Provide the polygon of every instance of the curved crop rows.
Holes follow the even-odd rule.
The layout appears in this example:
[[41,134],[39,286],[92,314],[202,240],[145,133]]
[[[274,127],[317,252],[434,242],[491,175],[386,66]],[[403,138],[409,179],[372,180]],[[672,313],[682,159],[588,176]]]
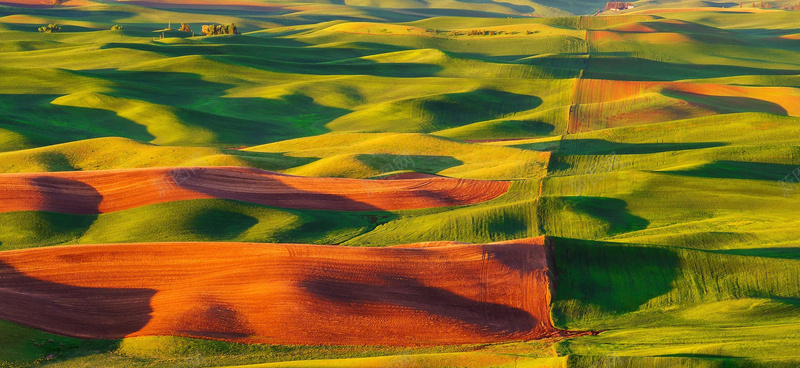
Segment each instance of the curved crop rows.
[[800,92],[797,88],[783,87],[752,87],[705,83],[676,82],[626,81],[595,79],[579,79],[576,83],[576,88],[573,99],[575,105],[570,115],[569,132],[573,133],[637,124],[648,124],[695,117],[744,111],[755,111],[787,116],[800,116]]
[[550,319],[549,253],[542,237],[482,245],[438,243],[380,248],[364,248],[287,244],[222,243],[153,243],[56,247],[0,253],[0,318],[50,332],[76,337],[114,339],[128,336],[171,335],[274,344],[411,345],[474,343],[528,339],[567,334],[554,328]]
[[228,199],[286,208],[349,211],[398,210],[474,204],[498,197],[508,190],[510,182],[459,179],[442,177],[429,177],[408,179],[374,180],[298,177],[255,169],[234,167],[207,167],[203,168],[167,168],[0,175],[0,212],[21,211],[45,211],[81,214],[94,214],[118,211],[151,204],[191,199],[216,198]]

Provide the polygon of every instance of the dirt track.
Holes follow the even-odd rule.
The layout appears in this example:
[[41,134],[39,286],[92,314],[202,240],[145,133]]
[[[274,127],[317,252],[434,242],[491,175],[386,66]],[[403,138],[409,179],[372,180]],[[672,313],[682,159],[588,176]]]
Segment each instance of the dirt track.
[[0,253],[0,318],[43,330],[76,337],[113,339],[127,336],[172,335],[218,339],[227,341],[290,344],[409,345],[476,343],[537,338],[567,334],[552,327],[549,312],[548,252],[543,237],[483,245],[442,243],[376,248],[278,244],[224,243],[156,243],[52,247]]
[[510,182],[459,179],[434,176],[410,179],[382,180],[368,180],[333,178],[317,178],[290,176],[256,169],[236,167],[209,167],[205,168],[160,168],[48,173],[0,174],[0,212],[21,211],[47,211],[80,214],[92,214],[112,212],[151,204],[182,200],[209,198],[222,198],[286,208],[350,211],[368,211],[412,209],[473,204],[496,198],[508,190]]

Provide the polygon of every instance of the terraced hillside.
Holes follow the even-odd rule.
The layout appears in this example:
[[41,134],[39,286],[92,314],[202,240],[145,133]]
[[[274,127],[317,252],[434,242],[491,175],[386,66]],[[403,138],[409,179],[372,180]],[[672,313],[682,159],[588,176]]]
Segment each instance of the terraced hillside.
[[[713,3],[642,1],[624,12],[587,17],[603,4],[590,2],[328,1],[305,3],[247,1],[211,2],[182,0],[97,2],[73,0],[54,6],[28,0],[0,1],[0,367],[194,367],[198,366],[343,367],[797,367],[800,360],[800,232],[800,19],[795,11]],[[235,23],[242,34],[201,36],[202,25]],[[61,32],[36,32],[48,24],[59,24]],[[182,22],[195,32],[177,31]]]

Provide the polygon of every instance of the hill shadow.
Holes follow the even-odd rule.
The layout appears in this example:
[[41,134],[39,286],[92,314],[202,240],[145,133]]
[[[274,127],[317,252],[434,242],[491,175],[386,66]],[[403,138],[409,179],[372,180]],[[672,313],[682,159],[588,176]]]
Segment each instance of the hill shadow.
[[406,10],[425,15],[429,18],[432,17],[457,17],[480,18],[496,18],[500,19],[507,18],[528,18],[521,15],[496,12],[462,9],[434,8],[408,8]]
[[249,166],[261,168],[269,168],[269,170],[280,171],[295,167],[302,166],[313,162],[320,159],[316,157],[300,157],[288,156],[283,153],[269,152],[247,151],[236,149],[227,149],[226,153],[246,162]]
[[[161,55],[177,57],[184,56],[215,57],[215,61],[237,64],[236,59],[240,58],[256,66],[268,67],[273,63],[283,62],[288,63],[314,65],[326,62],[332,62],[351,59],[398,50],[385,51],[386,45],[376,50],[369,49],[324,47],[325,52],[320,52],[321,49],[308,47],[312,45],[288,39],[277,39],[273,37],[252,37],[236,36],[235,39],[221,38],[195,40],[191,43],[185,44],[137,43],[108,43],[103,45],[101,49],[125,49],[156,53]],[[176,34],[183,33],[175,31]]]
[[[407,12],[403,9],[389,8],[385,8],[365,7],[358,10],[364,14],[370,17],[365,19],[366,22],[374,21],[374,19],[382,19],[387,22],[396,23],[401,23],[412,22],[427,19],[424,15],[411,12]],[[331,0],[334,1],[341,1],[344,6],[344,0]]]
[[226,56],[225,59],[232,61],[236,64],[271,72],[290,73],[313,75],[363,75],[383,77],[401,77],[414,78],[433,77],[444,69],[441,65],[418,63],[380,63],[366,59],[358,59],[351,62],[341,61],[334,63],[312,63],[290,62],[275,60],[266,60],[261,58],[245,56]]
[[[114,83],[114,89],[109,95],[116,97],[139,100],[168,107],[169,112],[175,116],[181,125],[200,128],[210,131],[213,135],[217,144],[233,146],[261,144],[283,140],[321,134],[329,131],[324,125],[352,111],[318,104],[312,97],[296,92],[275,98],[247,97],[226,97],[235,85],[205,81],[201,75],[192,73],[160,72],[139,72],[108,70],[77,71],[79,75],[101,79]],[[141,140],[149,140],[124,134],[116,135]]]
[[368,11],[373,9],[380,10],[386,10],[388,9],[365,8],[358,9],[366,14],[363,16],[357,16],[338,14],[306,13],[293,14],[287,17],[269,19],[284,25],[298,25],[315,24],[327,22],[341,21],[352,22],[374,22],[378,21],[393,22],[416,21],[414,20],[425,19],[421,16],[412,17],[401,13],[401,17],[394,17],[395,19],[389,20],[377,11]]
[[423,173],[436,174],[441,171],[454,167],[462,165],[463,162],[451,156],[417,155],[382,154],[378,153],[376,154],[360,154],[355,157],[383,174],[398,171],[410,170]]
[[0,260],[0,319],[5,320],[48,332],[78,337],[84,337],[120,339],[143,328],[150,320],[152,310],[149,303],[157,291],[150,289],[98,288],[73,286],[45,281],[30,277],[4,262]]
[[231,340],[245,338],[256,334],[255,330],[245,314],[237,311],[236,306],[216,299],[215,297],[204,296],[203,301],[201,305],[185,312],[175,318],[175,324],[182,327],[176,331],[178,335],[188,336],[198,338]]
[[745,256],[761,257],[770,258],[796,260],[800,260],[800,247],[770,247],[768,248],[753,248],[737,249],[715,250],[709,250],[708,252],[721,254]]
[[3,115],[0,119],[0,127],[10,130],[24,136],[34,144],[41,145],[49,145],[94,138],[120,136],[141,141],[152,141],[155,137],[148,132],[146,127],[128,119],[121,117],[115,112],[102,109],[51,104],[51,102],[62,95],[37,94],[24,94],[14,95],[0,94],[0,104],[3,108]]
[[791,172],[797,168],[797,165],[751,162],[729,161],[721,160],[708,163],[698,167],[687,170],[675,171],[659,171],[659,173],[664,173],[674,175],[707,178],[732,179],[779,181],[784,180]]
[[631,55],[614,55],[614,57],[601,53],[592,53],[592,58],[588,61],[588,65],[582,77],[589,79],[627,80],[640,81],[675,81],[689,79],[698,79],[753,75],[793,75],[798,74],[796,70],[767,69],[737,66],[706,64],[686,64],[665,62],[635,57]]
[[42,175],[34,178],[30,181],[30,185],[42,198],[44,204],[40,210],[45,211],[68,213],[86,215],[95,215],[100,212],[99,207],[104,197],[93,187],[80,181],[53,176]]
[[545,122],[534,120],[508,120],[503,122],[504,124],[507,123],[511,125],[518,125],[523,132],[528,133],[535,136],[548,136],[552,134],[555,130],[555,125]]
[[[302,222],[299,226],[282,230],[278,236],[278,242],[289,243],[338,244],[342,243],[359,235],[367,233],[381,225],[397,219],[399,216],[391,212],[384,211],[362,212],[348,212],[317,210],[291,210],[286,210],[300,217]],[[349,232],[348,236],[341,235]]]
[[788,116],[788,112],[782,106],[772,102],[755,98],[731,96],[723,96],[709,95],[665,89],[661,91],[662,95],[683,100],[695,105],[699,105],[710,110],[721,114],[741,112],[761,112],[779,115]]
[[539,324],[533,316],[521,309],[501,304],[477,301],[456,294],[448,290],[424,285],[417,279],[390,274],[380,274],[376,277],[381,280],[381,284],[371,284],[358,282],[359,276],[346,274],[335,277],[327,276],[309,278],[300,282],[300,287],[306,290],[313,295],[331,302],[353,305],[364,304],[387,304],[395,308],[410,309],[461,322],[474,326],[482,331],[487,331],[493,334],[511,335],[528,332],[536,328]]
[[536,259],[537,255],[547,257],[547,252],[541,249],[535,249],[538,245],[533,246],[526,244],[521,244],[514,246],[507,244],[485,244],[482,246],[484,259],[494,260],[513,270],[523,273],[531,270],[531,264],[543,264],[548,261],[545,259]]
[[596,155],[619,154],[651,154],[656,153],[710,148],[726,146],[728,143],[720,142],[704,142],[682,143],[635,143],[615,142],[599,139],[572,139],[562,140],[559,145],[557,151],[561,155]]
[[524,215],[510,213],[506,213],[501,216],[495,217],[487,221],[486,228],[492,239],[510,238],[517,234],[527,234],[531,228],[535,228],[536,225],[527,220]]
[[627,201],[615,198],[578,196],[576,197],[563,197],[564,203],[577,212],[583,213],[607,223],[609,227],[607,233],[609,236],[646,229],[649,225],[649,221],[641,217],[631,214],[627,208]]
[[[30,182],[31,187],[41,197],[43,205],[36,213],[43,222],[47,224],[47,228],[26,229],[26,230],[44,232],[48,231],[52,234],[68,234],[77,239],[87,232],[97,219],[100,212],[99,207],[103,199],[102,195],[93,187],[83,182],[59,177],[42,175],[34,178]],[[39,223],[34,226],[41,226]]]
[[[496,121],[491,123],[490,132],[484,132],[483,137],[497,137],[495,138],[473,139],[460,139],[466,142],[475,143],[486,142],[509,141],[539,137],[551,135],[555,130],[554,124],[532,119],[528,120],[515,120],[511,119],[507,120]],[[526,144],[524,145],[516,145],[515,148],[522,148],[522,146],[541,147],[541,144]],[[532,149],[534,150],[542,150],[541,149]]]
[[735,32],[698,23],[685,21],[675,22],[651,21],[647,21],[645,22],[641,22],[642,25],[663,33],[678,33],[689,36],[696,35],[705,35],[709,36],[731,38],[740,37],[742,36]]
[[503,7],[508,9],[517,13],[532,13],[536,10],[532,7],[527,5],[522,5],[514,4],[506,2],[490,0],[455,0],[458,2],[469,4],[478,4],[495,5]]
[[[370,204],[339,195],[317,192],[304,191],[291,186],[281,181],[264,175],[257,170],[234,170],[214,168],[177,168],[170,170],[168,175],[174,179],[175,184],[183,188],[206,194],[216,198],[226,199],[259,204],[273,207],[299,209],[341,211],[375,211],[382,212],[383,210]],[[271,188],[270,192],[258,191],[263,188]]]
[[46,172],[52,172],[77,171],[80,170],[73,166],[71,161],[64,153],[56,151],[41,152],[37,157],[42,163],[46,165]]
[[0,242],[0,251],[5,250],[32,248],[69,243],[74,243],[88,231],[97,219],[99,215],[80,215],[56,212],[38,211],[14,211],[0,214],[0,225],[6,232],[0,231],[0,237],[5,238],[5,242]]
[[225,98],[219,95],[209,105],[218,110],[214,113],[185,108],[176,111],[175,115],[182,121],[214,132],[217,143],[241,145],[256,145],[321,134],[329,132],[325,125],[333,120],[352,112],[348,110],[320,105],[312,98],[304,94],[297,92],[276,99],[258,98]]
[[[721,361],[740,360],[744,359],[741,356],[727,355],[712,354],[698,353],[675,353],[673,354],[661,354],[655,355],[655,357],[676,358],[686,358],[706,360],[717,361]],[[729,364],[734,366],[737,364]]]
[[[751,28],[737,29],[731,29],[736,33],[750,36],[765,37],[776,37],[790,35],[794,35],[800,33],[800,28],[774,28],[756,27]],[[760,41],[766,41],[761,39]]]
[[588,72],[587,67],[588,58],[579,56],[585,56],[586,54],[575,55],[563,54],[543,56],[533,58],[529,57],[525,57],[515,60],[515,63],[529,65],[544,68],[552,73],[550,77],[557,79],[570,79],[579,77],[583,73]]
[[[251,37],[237,37],[233,39],[217,39],[189,44],[127,43],[108,43],[102,46],[103,49],[126,49],[157,53],[169,56],[202,56],[218,62],[272,72],[314,75],[365,75],[387,77],[431,77],[443,69],[441,65],[409,62],[382,63],[360,58],[366,56],[408,49],[389,45],[371,44],[377,48],[311,48],[312,45],[292,40],[264,37],[256,38],[260,43],[238,43]],[[369,43],[360,43],[362,47]]]
[[[313,191],[300,189],[291,185],[291,180],[302,180],[307,182],[299,186],[308,186],[313,178],[294,177],[287,182],[265,174],[262,170],[245,168],[190,168],[183,167],[170,170],[167,175],[173,179],[174,185],[216,198],[252,203],[273,207],[304,210],[360,212],[371,212],[377,214],[404,209],[401,198],[411,196],[429,199],[421,208],[428,208],[466,205],[463,191],[452,192],[417,188],[407,189],[403,195],[397,195],[392,191],[387,191],[382,188],[393,180],[361,180],[354,182],[350,179],[333,179],[337,180],[347,180],[349,185],[339,189],[342,194],[333,194],[322,191]],[[350,190],[356,197],[369,201],[370,203],[352,198],[346,195]],[[323,181],[317,181],[323,189],[327,183]]]
[[195,214],[191,219],[190,223],[191,228],[198,234],[212,239],[225,240],[229,240],[234,239],[259,223],[257,218],[242,213],[217,209],[209,209]]
[[418,111],[422,114],[429,114],[431,118],[431,125],[437,130],[452,128],[492,119],[500,118],[516,112],[531,110],[542,104],[542,99],[536,96],[525,95],[490,89],[479,89],[470,92],[447,94],[426,98],[410,100],[404,103],[410,104],[412,111]]
[[[589,309],[598,308],[606,313],[623,313],[634,312],[650,300],[672,290],[672,285],[680,273],[680,259],[674,251],[665,248],[633,245],[553,237],[554,251],[554,265],[557,282],[553,298],[553,316],[560,326],[583,316],[570,309],[580,305]],[[570,305],[569,309],[564,308],[565,305]]]
[[[0,31],[7,31],[30,32],[37,32],[38,28],[44,26],[44,24],[36,24],[14,23],[0,23]],[[0,17],[6,15],[2,13],[2,6],[7,3],[0,2]],[[9,12],[7,15],[14,15],[19,13]]]
[[[796,51],[800,50],[800,46],[796,39],[790,39],[774,37],[775,38],[763,39],[760,40],[773,49],[782,49],[787,50]],[[794,33],[792,34],[796,34],[800,33],[800,29],[793,29]],[[795,87],[797,86],[795,83]]]

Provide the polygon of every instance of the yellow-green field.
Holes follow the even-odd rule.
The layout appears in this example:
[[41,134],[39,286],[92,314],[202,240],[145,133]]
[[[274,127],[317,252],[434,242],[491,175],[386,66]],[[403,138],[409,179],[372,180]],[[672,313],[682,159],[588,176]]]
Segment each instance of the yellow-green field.
[[[226,199],[191,199],[98,214],[14,211],[0,213],[0,251],[84,244],[203,241],[327,244],[376,247],[430,241],[485,243],[546,235],[552,240],[555,284],[550,305],[553,323],[560,329],[602,332],[589,336],[504,343],[415,347],[263,345],[163,336],[89,340],[55,335],[0,320],[0,367],[800,367],[800,55],[800,11],[780,9],[792,2],[774,2],[769,10],[736,3],[640,1],[634,9],[589,16],[605,4],[591,1],[380,1],[360,0],[200,5],[105,1],[33,7],[0,2],[0,174],[171,167],[242,166],[301,176],[381,180],[391,174],[414,172],[457,178],[511,181],[509,192],[483,203],[411,210],[335,211],[280,208]],[[201,36],[201,25],[237,23],[241,35]],[[61,32],[41,33],[38,27],[60,24]],[[195,33],[176,31],[185,22]]]

